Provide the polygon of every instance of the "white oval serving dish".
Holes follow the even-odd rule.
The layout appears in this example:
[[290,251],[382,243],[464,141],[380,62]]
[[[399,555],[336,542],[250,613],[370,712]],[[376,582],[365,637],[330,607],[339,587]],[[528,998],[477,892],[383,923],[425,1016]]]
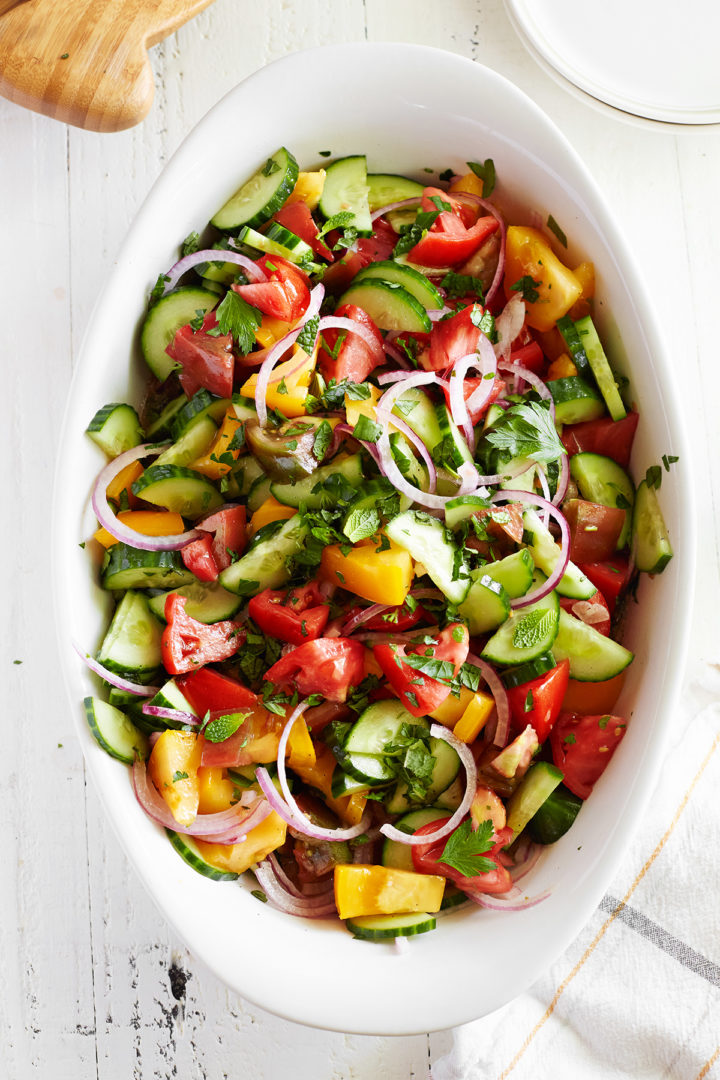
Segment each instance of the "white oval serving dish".
[[[674,403],[670,368],[628,248],[591,177],[559,130],[521,91],[494,72],[450,53],[404,44],[349,44],[290,55],[258,72],[228,94],[191,133],[161,175],[135,220],[91,319],[71,391],[59,455],[54,516],[54,587],[59,637],[68,692],[87,765],[123,847],[157,905],[197,957],[244,998],[288,1019],[324,1028],[367,1034],[411,1034],[462,1024],[498,1008],[532,983],[579,932],[602,896],[652,790],[682,673],[692,591],[694,544],[688,456]],[[135,340],[149,287],[175,261],[181,239],[205,223],[234,189],[283,143],[304,167],[323,163],[317,152],[367,153],[371,170],[422,176],[424,167],[459,169],[467,160],[494,159],[498,177],[497,200],[553,215],[570,239],[569,260],[593,259],[598,279],[596,318],[614,364],[631,376],[632,395],[642,414],[632,462],[637,476],[667,452],[681,457],[662,488],[661,501],[676,553],[664,575],[641,583],[638,606],[631,611],[625,642],[637,651],[619,707],[632,718],[626,737],[570,833],[547,851],[525,885],[530,895],[551,887],[547,901],[519,914],[464,909],[443,917],[436,931],[412,940],[406,952],[354,940],[339,923],[297,920],[256,901],[244,885],[209,882],[186,866],[134,799],[128,771],[101,751],[86,728],[81,701],[98,686],[71,649],[71,638],[95,649],[107,623],[109,600],[98,586],[91,556],[78,546],[95,528],[88,496],[103,459],[83,430],[98,407],[109,401],[140,401],[145,374]]]

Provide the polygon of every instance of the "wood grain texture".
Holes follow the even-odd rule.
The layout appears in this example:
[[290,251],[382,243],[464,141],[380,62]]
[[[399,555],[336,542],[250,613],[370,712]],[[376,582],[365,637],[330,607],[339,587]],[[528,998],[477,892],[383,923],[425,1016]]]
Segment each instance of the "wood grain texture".
[[206,7],[212,0],[66,0],[50,6],[43,0],[26,0],[0,15],[0,93],[11,101],[66,123],[100,132],[119,131],[139,123],[149,111],[154,95],[153,76],[147,50]]
[[[0,101],[0,145],[11,148],[0,170],[0,222],[5,243],[6,316],[2,332],[5,380],[0,398],[0,437],[9,525],[0,532],[0,556],[9,578],[0,617],[4,671],[4,767],[0,775],[0,812],[7,844],[0,879],[0,953],[4,963],[0,999],[1,1080],[162,1080],[166,1078],[228,1080],[429,1080],[430,1063],[450,1048],[451,1033],[395,1039],[349,1036],[306,1029],[264,1013],[233,995],[185,949],[156,910],[120,851],[93,789],[88,786],[61,680],[52,625],[47,616],[47,501],[72,363],[100,289],[143,197],[186,133],[218,99],[247,74],[290,50],[348,40],[410,40],[444,47],[490,65],[525,89],[558,123],[593,172],[633,247],[678,370],[680,406],[689,414],[693,461],[704,496],[698,512],[703,587],[698,589],[690,655],[712,660],[718,653],[720,482],[710,464],[720,453],[717,406],[696,387],[715,382],[715,251],[720,222],[715,180],[720,173],[720,131],[639,130],[607,114],[596,113],[556,85],[531,61],[509,24],[500,0],[298,0],[219,0],[152,51],[157,101],[144,123],[107,140]],[[518,1080],[547,1073],[542,1061],[529,1055]],[[491,1038],[496,1017],[479,1028],[478,1037]],[[442,977],[428,992],[442,993]],[[441,91],[452,104],[452,86]]]

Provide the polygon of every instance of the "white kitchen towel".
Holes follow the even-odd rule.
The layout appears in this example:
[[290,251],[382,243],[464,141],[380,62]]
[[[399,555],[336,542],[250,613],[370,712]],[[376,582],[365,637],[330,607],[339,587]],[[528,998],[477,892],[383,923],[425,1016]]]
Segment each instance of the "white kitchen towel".
[[432,1080],[661,1080],[698,1080],[720,1077],[720,706],[720,665],[697,665],[681,699],[659,782],[622,867],[587,927],[569,949],[527,993],[491,1015],[453,1031],[453,1049],[432,1064]]

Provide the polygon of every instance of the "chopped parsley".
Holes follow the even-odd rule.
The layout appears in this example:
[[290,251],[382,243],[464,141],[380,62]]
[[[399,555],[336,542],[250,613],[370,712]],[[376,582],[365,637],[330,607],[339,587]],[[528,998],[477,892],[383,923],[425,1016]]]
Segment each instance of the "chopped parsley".
[[173,773],[172,780],[173,783],[176,783],[182,780],[190,778],[187,772],[178,770]]
[[262,170],[262,175],[268,177],[280,170],[280,165],[271,157],[267,159],[267,160]]
[[359,440],[369,442],[376,443],[380,437],[383,430],[382,426],[376,423],[363,414],[361,414],[358,419],[353,431],[353,437]]
[[441,287],[446,291],[448,299],[457,299],[472,295],[477,297],[480,302],[484,302],[484,294],[481,279],[472,275],[458,274],[450,270],[442,280]]
[[327,420],[323,420],[316,430],[313,445],[313,455],[318,462],[322,461],[332,441],[333,433],[332,427]]
[[398,778],[407,785],[407,799],[412,802],[423,802],[431,785],[436,760],[430,749],[430,737],[428,729],[417,725],[404,723],[393,740],[383,747],[383,758]]
[[200,242],[199,244],[200,238],[198,232],[191,232],[184,240],[182,244],[181,251],[183,257],[194,253],[199,250]]
[[550,214],[547,219],[547,227],[556,237],[561,244],[567,249],[567,239],[566,235],[553,216]]
[[496,173],[493,159],[486,159],[484,163],[472,162],[466,162],[469,168],[483,183],[483,197],[488,198],[492,193],[496,184]]
[[509,287],[512,291],[520,293],[522,297],[526,302],[533,303],[537,302],[539,298],[539,293],[536,287],[542,283],[533,279],[531,275],[525,275]]

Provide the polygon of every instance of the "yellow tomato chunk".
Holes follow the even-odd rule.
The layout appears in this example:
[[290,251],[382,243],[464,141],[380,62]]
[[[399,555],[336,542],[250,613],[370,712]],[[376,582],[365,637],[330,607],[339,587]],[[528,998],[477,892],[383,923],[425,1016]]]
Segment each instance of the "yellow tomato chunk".
[[301,717],[294,722],[288,738],[288,764],[295,770],[298,766],[307,765],[311,766],[316,760],[316,752],[305,719]]
[[233,794],[236,787],[231,780],[225,777],[223,768],[215,766],[201,766],[198,770],[199,800],[198,813],[211,813],[220,812],[230,808],[233,802]]
[[508,299],[518,294],[511,287],[525,277],[531,277],[537,284],[533,287],[537,293],[537,299],[525,301],[528,326],[541,331],[549,331],[561,317],[565,315],[582,294],[582,286],[575,274],[555,255],[548,242],[538,230],[523,226],[510,226],[506,233],[505,293]]
[[440,876],[421,874],[398,869],[372,865],[337,864],[334,871],[335,902],[341,919],[367,915],[395,914],[420,911],[432,913],[440,909],[446,879]]
[[281,503],[272,496],[269,496],[258,508],[252,516],[249,525],[249,532],[253,534],[266,525],[274,521],[288,519],[294,516],[297,512],[296,508],[287,506]]
[[[121,512],[117,515],[119,521],[141,534],[151,536],[169,536],[184,533],[185,525],[181,515],[170,511],[156,511],[130,510]],[[94,534],[94,539],[98,540],[106,549],[119,542],[107,530],[101,527]]]
[[483,183],[482,179],[473,173],[469,172],[452,181],[448,188],[449,193],[468,193],[482,197],[483,191]]
[[432,718],[447,727],[454,728],[473,699],[473,693],[468,687],[461,687],[459,698],[451,694],[430,714]]
[[232,465],[239,458],[242,451],[241,446],[231,450],[232,441],[238,430],[244,423],[238,419],[232,407],[226,413],[221,426],[211,444],[204,455],[197,459],[190,467],[212,479],[219,479],[231,471]]
[[330,748],[325,743],[319,743],[316,749],[316,761],[312,764],[297,764],[292,766],[297,775],[307,784],[321,792],[328,807],[347,825],[354,825],[360,823],[366,804],[366,797],[361,793],[336,798],[332,797],[332,776],[336,766],[336,760]]
[[243,873],[254,863],[262,861],[268,854],[285,844],[287,826],[274,810],[261,822],[249,831],[244,841],[230,845],[215,844],[199,840],[194,841],[202,857],[211,865],[228,872]]
[[257,341],[263,348],[267,348],[279,340],[287,334],[292,327],[292,324],[272,316],[263,315],[260,327],[255,330],[255,337]]
[[567,353],[560,356],[551,363],[548,370],[547,379],[550,381],[570,377],[578,374],[576,366]]
[[326,174],[324,168],[309,172],[299,172],[295,187],[286,201],[286,205],[296,202],[304,202],[310,210],[314,210],[317,206],[322,195]]
[[178,824],[189,827],[197,816],[199,804],[199,790],[198,771],[202,756],[202,740],[196,733],[176,730],[166,730],[161,733],[152,749],[148,766],[150,776],[159,793],[165,801]]
[[[305,402],[317,357],[317,346],[311,356],[294,344],[292,357],[274,368],[266,394],[266,401],[269,408],[280,410],[284,416],[293,417],[305,415]],[[241,393],[244,397],[254,398],[257,382],[257,372],[253,374],[242,386]]]
[[357,545],[344,556],[339,545],[329,545],[323,549],[321,564],[321,572],[326,579],[372,602],[394,605],[402,605],[410,589],[414,575],[412,559],[408,552],[393,545],[387,550],[377,552],[375,543],[371,540]]
[[455,725],[453,732],[458,739],[467,744],[473,743],[487,722],[495,705],[494,698],[480,691],[472,695],[472,699],[461,717]]

